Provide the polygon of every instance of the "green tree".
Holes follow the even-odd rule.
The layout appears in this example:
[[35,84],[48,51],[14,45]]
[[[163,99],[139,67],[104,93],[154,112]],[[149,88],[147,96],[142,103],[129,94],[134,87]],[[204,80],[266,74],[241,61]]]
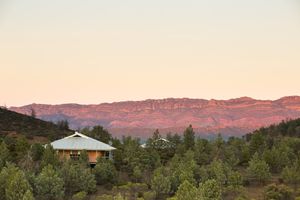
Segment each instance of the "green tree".
[[94,169],[94,173],[96,178],[97,184],[101,185],[104,184],[111,183],[115,183],[117,180],[117,171],[112,162],[111,161],[104,158],[99,158]]
[[87,193],[85,192],[79,192],[77,193],[72,196],[72,200],[85,200],[87,195]]
[[34,200],[34,197],[31,191],[29,190],[28,189],[24,195],[22,200]]
[[39,161],[41,160],[45,149],[41,144],[37,143],[36,143],[32,145],[31,150],[31,154],[33,161]]
[[249,166],[247,169],[248,174],[251,179],[259,181],[261,183],[263,183],[270,178],[271,175],[270,172],[268,164],[263,160],[259,158],[258,153],[255,153],[251,160],[249,162]]
[[250,154],[252,155],[256,152],[262,153],[264,148],[265,148],[265,140],[264,136],[260,133],[255,133],[251,135],[250,146],[249,145]]
[[85,166],[89,167],[90,166],[88,153],[86,152],[88,151],[84,150],[80,152],[79,162]]
[[288,187],[284,185],[281,185],[271,184],[267,186],[266,185],[264,192],[264,199],[267,200],[291,200],[293,199],[292,194],[292,190]]
[[28,190],[31,191],[32,189],[25,176],[23,172],[19,170],[13,175],[13,176],[9,182],[7,183],[5,191],[6,200],[18,200],[23,199]]
[[281,171],[286,165],[290,163],[289,156],[289,151],[287,147],[284,148],[276,147],[273,146],[273,148],[269,150],[264,151],[263,156],[264,159],[270,167],[270,170],[273,172],[277,173]]
[[136,166],[133,171],[133,177],[135,182],[139,182],[142,178],[142,172],[139,166]]
[[166,173],[165,173],[163,168],[161,167],[157,169],[154,172],[153,176],[151,180],[151,187],[153,191],[155,191],[157,197],[158,197],[164,194],[168,194],[170,192],[171,188],[171,183],[168,176],[166,176]]
[[190,183],[187,180],[183,182],[179,187],[176,193],[176,195],[175,195],[177,200],[193,200],[197,199],[197,189],[194,185]]
[[192,125],[189,125],[188,129],[187,127],[186,130],[185,130],[183,135],[184,137],[183,136],[184,145],[186,150],[191,149],[193,149],[195,144],[195,133],[192,127]]
[[9,158],[9,151],[6,144],[3,142],[1,142],[0,145],[0,172],[1,170],[5,165]]
[[63,178],[65,189],[66,194],[70,195],[83,191],[89,193],[93,193],[96,189],[96,180],[94,174],[92,174],[89,168],[88,168],[84,165],[74,162],[69,161],[64,163],[61,170],[61,177]]
[[299,161],[296,161],[292,166],[288,167],[288,166],[283,169],[281,175],[281,176],[286,183],[293,184],[295,187],[295,189],[300,182],[300,166],[297,165],[300,163]]
[[51,145],[46,145],[46,147],[43,154],[42,158],[41,165],[42,168],[46,166],[51,165],[55,167],[59,165],[59,158],[57,154]]
[[12,164],[9,164],[9,163],[1,170],[0,177],[0,200],[5,200],[5,198],[6,188],[11,181],[15,174],[18,173],[19,169]]
[[30,146],[25,137],[22,136],[22,137],[17,138],[15,146],[16,157],[16,161],[18,161],[23,158],[24,155],[26,155],[30,147]]
[[217,200],[221,200],[222,198],[221,199],[222,192],[218,182],[216,180],[212,179],[210,179],[199,185],[199,189],[200,197],[201,200],[213,200],[211,199]]
[[94,126],[92,130],[88,133],[89,136],[97,140],[99,140],[105,143],[109,143],[110,140],[111,142],[112,137],[110,133],[105,129],[101,126]]
[[47,165],[49,166],[44,167],[41,172],[37,177],[35,186],[38,197],[43,200],[57,200],[61,199],[64,195],[64,184],[62,179],[51,165]]
[[203,165],[210,164],[208,163],[212,160],[212,156],[211,154],[212,150],[212,146],[211,145],[208,141],[209,140],[203,139],[197,139],[195,146],[195,152],[194,150],[195,156],[195,161],[196,161],[198,165],[202,166]]

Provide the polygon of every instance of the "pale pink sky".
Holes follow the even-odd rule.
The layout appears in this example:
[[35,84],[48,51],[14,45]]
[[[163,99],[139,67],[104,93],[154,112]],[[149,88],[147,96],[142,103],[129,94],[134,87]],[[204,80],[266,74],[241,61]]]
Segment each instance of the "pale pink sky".
[[148,1],[134,0],[124,1],[120,0],[110,1],[92,0],[88,1],[76,0],[53,1],[31,0],[1,0],[0,5],[0,105],[22,105],[32,103],[48,103],[55,104],[72,102],[86,104],[127,100],[141,100],[151,98],[181,97],[226,99],[245,96],[262,99],[274,99],[289,95],[300,95],[300,3],[296,0],[227,0],[213,0],[209,1],[199,0],[182,1],[178,0],[156,0]]

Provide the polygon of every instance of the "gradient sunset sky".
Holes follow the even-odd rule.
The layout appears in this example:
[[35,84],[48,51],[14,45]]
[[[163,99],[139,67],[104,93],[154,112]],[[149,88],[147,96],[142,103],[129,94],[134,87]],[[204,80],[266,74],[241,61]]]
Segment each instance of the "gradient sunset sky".
[[49,103],[53,104],[68,103],[95,104],[105,102],[175,97],[227,99],[244,96],[262,99],[275,99],[289,95],[300,95],[300,0],[108,0],[0,0],[0,104],[9,106],[36,103]]

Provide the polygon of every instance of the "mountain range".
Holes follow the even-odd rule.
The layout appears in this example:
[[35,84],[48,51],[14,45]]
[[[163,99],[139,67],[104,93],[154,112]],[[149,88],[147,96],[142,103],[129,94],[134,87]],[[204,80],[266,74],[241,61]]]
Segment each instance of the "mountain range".
[[212,134],[220,133],[228,136],[231,135],[239,136],[252,131],[260,127],[280,122],[281,120],[300,118],[300,96],[289,96],[274,100],[258,100],[248,97],[244,97],[226,100],[217,100],[213,99],[209,100],[201,99],[177,98],[171,98],[158,100],[130,101],[97,104],[91,105],[69,104],[52,105],[44,104],[32,104],[19,107],[9,107],[10,110],[24,114],[30,115],[33,108],[37,118],[48,121],[68,120],[70,128],[77,129],[89,126],[101,125],[109,130],[114,136],[128,135],[137,136],[143,138],[147,137],[152,134],[155,129],[159,129],[162,134],[170,132],[182,133],[185,128],[190,124],[192,124],[197,134],[208,136]]

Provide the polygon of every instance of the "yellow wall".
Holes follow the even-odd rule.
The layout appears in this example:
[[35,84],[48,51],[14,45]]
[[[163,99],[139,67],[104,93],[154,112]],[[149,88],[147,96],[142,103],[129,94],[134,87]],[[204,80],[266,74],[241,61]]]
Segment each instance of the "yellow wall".
[[[89,162],[92,163],[96,163],[98,157],[100,157],[104,156],[104,152],[102,151],[87,151],[89,158]],[[71,150],[60,150],[59,149],[58,154],[61,159],[66,158],[66,159],[70,159],[70,156]],[[72,151],[75,152],[77,151]]]

